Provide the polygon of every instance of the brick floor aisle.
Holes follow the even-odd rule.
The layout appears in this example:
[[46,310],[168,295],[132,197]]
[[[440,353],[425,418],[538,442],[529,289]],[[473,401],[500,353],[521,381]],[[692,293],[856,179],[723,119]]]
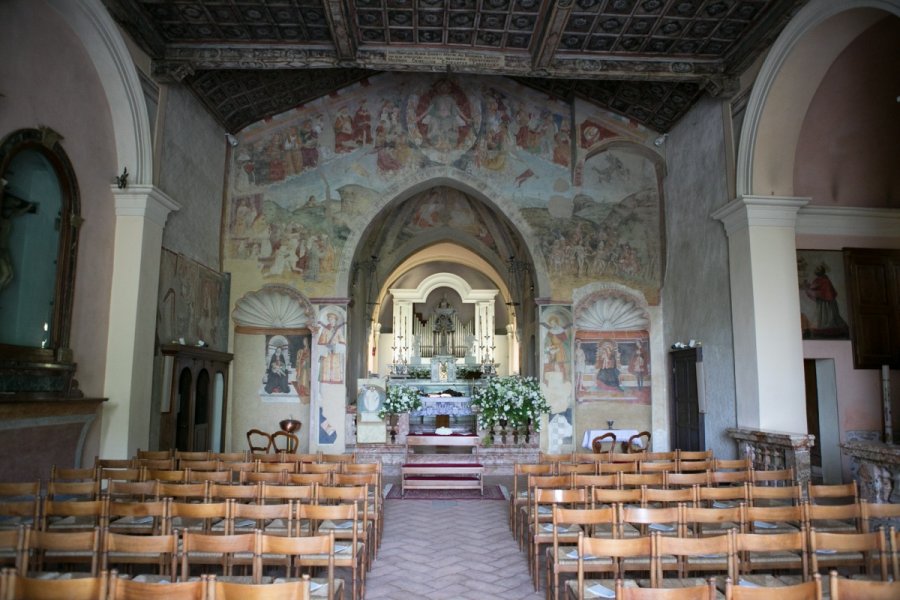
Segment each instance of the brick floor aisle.
[[488,600],[493,599],[538,600],[544,598],[544,591],[534,593],[524,553],[520,551],[508,528],[507,503],[502,501],[464,500],[456,501],[386,500],[384,537],[379,554],[367,579],[366,600],[404,600],[408,598],[439,600]]

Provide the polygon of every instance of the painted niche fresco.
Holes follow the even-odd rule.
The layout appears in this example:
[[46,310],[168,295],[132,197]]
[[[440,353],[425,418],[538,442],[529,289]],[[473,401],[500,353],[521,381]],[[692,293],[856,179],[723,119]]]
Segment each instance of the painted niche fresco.
[[847,297],[844,273],[843,254],[838,251],[797,250],[798,277],[800,289],[800,304],[802,335],[803,339],[849,339],[849,325],[842,315],[848,315]]
[[261,378],[260,396],[273,398],[283,396],[298,397],[304,405],[309,403],[311,391],[311,334],[289,335],[266,335],[266,347],[265,370]]
[[580,331],[575,340],[575,392],[578,403],[600,400],[614,400],[642,404],[650,404],[650,380],[649,335],[644,331],[587,332]]

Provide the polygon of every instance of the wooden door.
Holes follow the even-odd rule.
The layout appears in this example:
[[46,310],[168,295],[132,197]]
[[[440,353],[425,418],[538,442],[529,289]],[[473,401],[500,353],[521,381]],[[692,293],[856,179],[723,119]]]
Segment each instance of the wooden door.
[[821,442],[822,438],[820,428],[818,386],[816,367],[816,361],[813,359],[804,359],[804,373],[806,396],[807,432],[815,436],[816,443],[810,449],[810,461],[812,467],[821,470],[822,464]]
[[701,348],[688,349],[671,351],[670,356],[672,373],[671,427],[672,448],[691,451],[705,450],[704,414],[700,411],[697,375],[697,363],[702,360]]

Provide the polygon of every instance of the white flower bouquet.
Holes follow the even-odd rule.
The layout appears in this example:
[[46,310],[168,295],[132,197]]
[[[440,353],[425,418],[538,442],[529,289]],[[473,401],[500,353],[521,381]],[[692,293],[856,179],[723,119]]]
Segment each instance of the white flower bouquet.
[[490,378],[485,385],[476,388],[471,404],[477,411],[480,428],[488,429],[503,421],[508,426],[515,428],[522,426],[530,421],[537,432],[540,427],[540,415],[550,413],[550,407],[536,379],[530,377],[511,376]]
[[379,418],[383,419],[388,415],[405,413],[420,409],[422,406],[419,390],[410,386],[402,385],[392,385],[387,387],[385,399],[378,413]]

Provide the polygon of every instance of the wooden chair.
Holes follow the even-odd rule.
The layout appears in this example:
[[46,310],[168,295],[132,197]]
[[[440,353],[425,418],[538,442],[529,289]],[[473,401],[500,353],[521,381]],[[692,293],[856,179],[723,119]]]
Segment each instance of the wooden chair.
[[548,593],[552,593],[553,600],[558,600],[559,596],[560,573],[577,573],[578,562],[577,543],[565,545],[561,545],[559,532],[565,530],[564,525],[575,525],[579,527],[578,536],[606,537],[611,539],[615,534],[616,509],[612,507],[596,509],[570,509],[554,506],[552,522],[552,546],[547,547],[546,560],[546,580],[548,588]]
[[[622,581],[630,571],[648,571],[650,567],[650,557],[652,549],[652,541],[650,537],[626,539],[604,538],[592,538],[581,533],[578,537],[575,555],[577,578],[566,582],[567,596],[571,599],[581,599],[601,596],[595,592],[603,590],[607,592],[614,589],[616,580]],[[587,578],[587,573],[605,573],[609,575],[608,579]],[[637,587],[637,583],[630,579],[624,579],[623,584],[628,587]]]
[[179,461],[203,461],[218,460],[217,458],[213,457],[211,451],[186,451],[174,450],[174,457]]
[[286,479],[285,483],[289,485],[332,485],[332,473],[328,472],[323,473],[285,473]]
[[593,495],[594,488],[605,489],[617,489],[619,486],[619,474],[595,475],[574,474],[573,478],[572,487],[575,489],[585,489],[588,493],[590,499]]
[[680,458],[677,462],[678,468],[678,472],[683,473],[689,473],[709,471],[713,470],[713,459],[693,460],[685,460]]
[[692,507],[697,505],[697,486],[692,487],[672,488],[674,489],[656,487],[642,486],[641,506],[653,508],[672,506],[676,506],[679,504]]
[[538,464],[548,464],[555,465],[561,462],[575,462],[573,459],[573,453],[548,453],[541,451],[538,457]]
[[[326,577],[310,579],[310,589],[312,597],[326,597],[330,600],[343,598],[344,581],[335,578],[334,553],[335,542],[333,534],[324,535],[293,537],[268,536],[264,534],[260,536],[260,545],[254,566],[254,577],[256,584],[261,581],[264,567],[281,565],[284,569],[284,579],[288,581],[303,578],[303,569],[307,566],[307,562],[316,563],[326,562]],[[281,581],[280,577],[275,581]]]
[[624,451],[632,453],[641,453],[645,454],[650,447],[651,437],[651,433],[648,431],[642,431],[632,436],[631,435],[624,445]]
[[105,495],[113,502],[118,501],[131,502],[152,501],[160,499],[160,491],[159,482],[155,480],[141,481],[123,481],[111,480],[106,483]]
[[196,533],[190,530],[181,530],[181,558],[180,581],[188,581],[193,571],[208,572],[213,568],[219,570],[215,577],[240,582],[251,582],[252,576],[246,575],[238,576],[234,574],[235,567],[252,567],[254,557],[256,553],[258,533],[224,534],[214,534]]
[[263,503],[286,503],[290,501],[294,501],[298,503],[311,503],[316,500],[317,484],[304,485],[298,484],[287,485],[273,484],[264,482],[260,484],[260,501]]
[[174,534],[146,535],[140,534],[124,534],[105,531],[102,536],[101,563],[101,569],[108,571],[114,566],[118,568],[124,566],[130,574],[136,575],[135,566],[140,565],[145,567],[152,566],[151,574],[158,577],[166,577],[169,581],[174,580],[177,574],[178,546],[178,536]]
[[644,462],[674,462],[677,460],[678,454],[677,450],[673,450],[669,451],[649,451],[645,453]]
[[[352,534],[350,539],[335,543],[334,564],[336,568],[346,567],[350,569],[352,590],[350,600],[362,600],[365,596],[366,571],[365,564],[366,549],[357,537],[358,527],[352,527],[348,529]],[[322,522],[330,521],[335,522],[346,521],[357,522],[359,518],[356,503],[349,504],[325,505],[311,505],[301,504],[297,505],[297,522],[308,521],[310,524],[310,535],[320,535],[319,527]],[[306,557],[306,564],[313,567],[317,566],[326,567],[329,559]]]
[[624,489],[638,487],[653,487],[662,488],[664,485],[665,478],[663,473],[620,473],[619,486]]
[[175,501],[180,502],[206,502],[209,498],[210,485],[209,482],[179,483],[169,482],[160,482],[159,487],[159,493],[161,497],[171,498]]
[[253,504],[239,503],[232,500],[228,500],[231,505],[229,512],[229,523],[226,528],[226,532],[230,534],[260,532],[267,535],[292,536],[297,535],[295,524],[295,507],[293,501],[276,504]]
[[670,473],[677,472],[677,461],[650,461],[642,460],[639,467],[641,473]]
[[679,487],[690,487],[696,485],[705,486],[709,486],[710,482],[710,476],[709,471],[703,471],[699,472],[691,472],[687,473],[677,472],[665,472],[665,486],[670,488]]
[[368,519],[372,521],[374,527],[373,556],[377,558],[377,552],[381,542],[384,520],[384,504],[383,489],[380,473],[334,473],[333,478],[333,486],[368,486],[369,494]]
[[830,600],[897,600],[900,596],[900,581],[896,580],[889,582],[860,580],[840,577],[836,571],[830,571]]
[[[697,572],[722,574],[734,578],[734,531],[722,535],[699,538],[667,536],[657,531],[652,533],[653,547],[651,558],[651,587],[663,588],[698,584],[689,578],[691,573]],[[673,571],[678,579],[674,582],[664,577],[666,571]]]
[[655,532],[668,536],[683,536],[683,527],[681,511],[681,506],[656,508],[628,505],[620,505],[618,522],[619,526],[618,537],[643,537]]
[[237,484],[228,484],[213,482],[209,488],[209,499],[214,502],[220,501],[233,500],[239,503],[251,503],[260,502],[261,484],[257,483]]
[[616,580],[615,596],[617,600],[715,600],[716,594],[715,578],[711,578],[706,584],[683,587],[658,589],[652,588],[628,587],[620,580]]
[[99,474],[98,469],[94,467],[80,468],[68,468],[60,467],[55,464],[51,466],[49,482],[54,482],[61,481],[76,482],[93,481],[99,479]]
[[609,462],[616,463],[635,463],[636,467],[634,472],[638,472],[640,463],[643,461],[643,453],[630,453],[626,451],[618,452],[614,450],[609,455]]
[[340,463],[344,465],[355,463],[357,459],[356,453],[331,454],[323,453],[319,457],[319,462],[328,463]]
[[900,581],[900,532],[893,525],[888,531],[889,544],[892,551],[891,559],[892,565],[892,573],[895,581]]
[[[360,486],[317,486],[316,491],[316,504],[329,504],[352,503],[356,504],[359,518],[355,525],[358,529],[355,538],[361,541],[367,551],[365,567],[369,566],[374,559],[374,531],[377,526],[375,516],[370,514],[369,491],[368,485]],[[335,521],[327,520],[320,523],[318,529],[318,533],[327,533],[333,531],[336,539],[345,540],[353,537],[347,530],[352,524],[346,521]]]
[[726,600],[770,600],[774,598],[781,600],[822,600],[822,593],[821,578],[819,574],[815,573],[812,580],[798,584],[775,587],[754,587],[734,584],[732,578],[726,579],[726,591],[725,596]]
[[116,571],[111,571],[109,579],[109,592],[106,600],[208,600],[208,579],[206,574],[202,574],[195,581],[179,582],[151,582],[119,577]]
[[105,571],[96,576],[66,579],[52,579],[34,578],[23,575],[11,570],[4,570],[4,576],[5,600],[107,600],[109,575]]
[[747,470],[712,470],[710,473],[710,485],[717,486],[743,486],[751,481],[752,475],[751,471]]
[[163,534],[168,526],[170,506],[170,499],[163,500],[109,501],[106,508],[106,527],[111,533],[142,535],[158,535]]
[[699,451],[688,451],[678,449],[678,456],[677,460],[682,461],[710,460],[714,458],[712,449],[710,449]]
[[638,473],[640,461],[616,462],[609,462],[602,462],[598,464],[598,468],[599,474],[626,473]]
[[770,506],[799,505],[802,501],[802,488],[798,485],[774,486],[753,484],[747,486],[748,505],[757,506]]
[[565,508],[586,508],[588,504],[586,491],[582,489],[565,489],[537,488],[534,492],[531,515],[532,519],[528,528],[528,553],[530,557],[530,570],[535,590],[539,590],[540,578],[540,550],[542,545],[552,544],[555,536],[558,540],[572,544],[577,543],[577,535],[581,528],[576,524],[564,524],[563,529],[558,531],[553,523],[553,507],[561,506]]
[[807,503],[803,505],[805,512],[805,520],[810,528],[814,528],[821,532],[839,532],[846,533],[863,532],[861,505],[857,503],[849,504],[815,504]]
[[594,454],[608,454],[614,451],[617,441],[616,435],[611,432],[595,437],[591,442],[591,447]]
[[165,450],[154,451],[137,449],[135,458],[139,460],[167,460],[174,457],[173,451]]
[[91,500],[87,501],[65,500],[58,501],[44,498],[41,511],[41,524],[40,529],[44,531],[89,531],[103,526],[106,515],[106,500]]
[[248,452],[244,451],[240,451],[236,452],[209,452],[209,459],[221,461],[225,463],[244,462],[248,460]]
[[528,487],[528,478],[533,475],[544,476],[552,475],[555,467],[552,462],[534,464],[530,463],[515,463],[514,466],[512,486],[509,502],[509,522],[510,530],[515,538],[518,534],[518,515],[523,507],[527,507],[529,502]]
[[144,477],[147,480],[155,480],[161,483],[188,483],[188,471],[181,469],[159,469],[147,468]]
[[597,472],[597,468],[595,464],[579,462],[580,463],[557,463],[557,474],[579,474],[592,475]]
[[735,535],[736,577],[758,586],[765,586],[779,580],[763,573],[797,573],[803,582],[809,580],[808,532],[804,529],[789,533],[763,534],[740,532]]
[[[4,568],[12,568],[21,569],[22,554],[26,537],[26,529],[24,525],[20,525],[15,529],[10,529],[0,530],[0,564]],[[2,595],[0,595],[0,600],[2,600]]]
[[738,506],[742,503],[748,503],[748,492],[747,485],[741,485],[739,486],[726,486],[722,487],[702,486],[696,486],[697,502],[699,506],[703,506],[711,508],[728,508]]
[[189,470],[193,472],[202,471],[222,471],[230,468],[223,462],[215,459],[191,460],[193,459],[178,458],[177,468],[180,469]]
[[176,470],[176,460],[173,456],[172,458],[162,459],[153,459],[149,458],[139,459],[132,459],[133,467],[154,470]]
[[[26,530],[22,549],[21,572],[26,575],[51,571],[72,571],[71,565],[88,565],[87,575],[97,577],[99,570],[100,544],[100,528],[94,528],[86,531],[68,531],[62,532],[54,531]],[[56,565],[57,569],[49,569],[47,565]]]
[[730,530],[739,531],[744,531],[744,507],[738,506],[718,508],[683,506],[682,513],[682,518],[685,534],[697,537],[706,537],[712,535],[723,535]]
[[227,501],[213,502],[174,502],[169,503],[169,523],[163,533],[168,533],[176,530],[209,533],[215,531],[223,533],[227,530],[227,523],[230,517],[230,510],[231,506]]
[[882,532],[854,533],[833,533],[817,531],[814,527],[809,529],[811,570],[816,573],[835,568],[848,569],[858,571],[870,579],[887,580],[889,575],[888,566],[888,556],[885,538]]
[[253,584],[222,581],[218,578],[213,578],[209,584],[208,600],[308,600],[310,596],[310,582],[308,576],[304,576],[300,581],[285,582],[281,583]]
[[[526,489],[526,504],[521,505],[519,515],[517,518],[518,529],[516,536],[519,542],[520,549],[524,549],[526,545],[528,530],[532,517],[532,512],[534,508],[533,502],[535,490],[541,488],[558,489],[571,488],[572,482],[575,476],[569,475],[529,475],[527,480]],[[549,520],[551,516],[550,508],[545,508],[545,520]]]
[[[877,530],[883,526],[887,530],[890,522],[900,522],[900,503],[871,503],[862,498],[860,501],[862,529],[865,532]],[[895,553],[900,549],[894,548]],[[900,576],[896,579],[900,580]]]
[[35,527],[40,523],[39,515],[40,517],[41,500],[38,495],[29,499],[18,500],[14,501],[0,501],[0,531],[9,530],[17,530],[20,526]]
[[264,431],[254,428],[247,431],[246,435],[248,443],[249,450],[251,454],[265,454],[269,453],[272,443],[271,435]]
[[280,453],[278,452],[290,453],[294,452],[299,446],[299,440],[296,434],[283,431],[277,431],[270,434],[271,446],[270,448],[272,452]]
[[791,533],[801,530],[805,530],[807,525],[804,506],[800,505],[765,506],[755,506],[745,505],[744,510],[744,522],[748,531],[752,533],[768,534]]

